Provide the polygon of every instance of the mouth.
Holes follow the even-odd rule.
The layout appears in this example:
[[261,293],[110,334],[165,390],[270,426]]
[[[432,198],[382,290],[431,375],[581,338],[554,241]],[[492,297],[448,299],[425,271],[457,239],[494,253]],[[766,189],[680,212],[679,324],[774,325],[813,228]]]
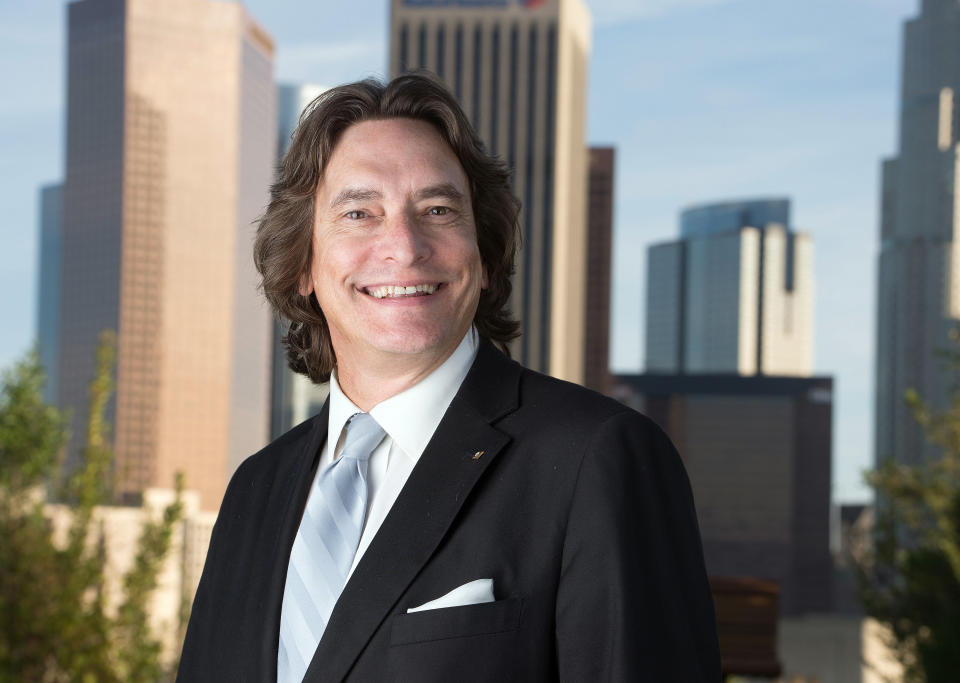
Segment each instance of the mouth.
[[424,283],[413,285],[382,285],[371,287],[365,287],[362,291],[366,294],[378,299],[420,297],[429,296],[435,293],[439,289],[441,285],[434,283]]

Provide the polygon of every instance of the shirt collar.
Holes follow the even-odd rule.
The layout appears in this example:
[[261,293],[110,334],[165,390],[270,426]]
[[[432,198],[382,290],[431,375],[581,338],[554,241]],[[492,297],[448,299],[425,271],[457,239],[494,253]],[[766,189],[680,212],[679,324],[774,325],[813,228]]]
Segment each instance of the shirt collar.
[[334,369],[330,377],[328,432],[327,440],[331,461],[335,459],[338,442],[346,423],[353,415],[362,411],[345,395],[340,387],[336,378],[336,370]]
[[[414,463],[418,461],[472,365],[477,354],[479,343],[477,331],[472,326],[452,354],[444,363],[417,384],[379,403],[370,410],[370,414],[396,444]],[[352,415],[362,411],[349,400],[340,388],[334,370],[330,379],[330,402],[328,428],[328,440],[332,437],[338,440],[344,426]],[[330,444],[332,454],[336,446],[336,440]]]

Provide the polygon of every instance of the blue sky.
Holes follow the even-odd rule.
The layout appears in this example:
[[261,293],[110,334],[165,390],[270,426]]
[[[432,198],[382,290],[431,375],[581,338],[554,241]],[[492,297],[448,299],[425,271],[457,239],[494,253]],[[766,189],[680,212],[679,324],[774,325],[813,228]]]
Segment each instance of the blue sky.
[[[866,498],[860,472],[872,462],[872,412],[879,161],[895,153],[902,21],[918,12],[918,0],[808,0],[802,3],[761,0],[587,0],[594,22],[588,101],[588,141],[617,146],[613,305],[612,366],[633,372],[641,367],[646,245],[675,235],[678,211],[690,203],[782,194],[792,198],[795,225],[813,235],[816,266],[815,370],[834,376],[834,499],[845,501]],[[0,227],[0,368],[29,348],[35,328],[37,209],[39,185],[61,179],[63,166],[65,1],[61,0],[6,0],[0,6],[0,202],[6,216]],[[387,65],[388,0],[295,3],[284,0],[250,0],[244,4],[277,41],[276,74],[279,81],[333,84],[386,73]]]

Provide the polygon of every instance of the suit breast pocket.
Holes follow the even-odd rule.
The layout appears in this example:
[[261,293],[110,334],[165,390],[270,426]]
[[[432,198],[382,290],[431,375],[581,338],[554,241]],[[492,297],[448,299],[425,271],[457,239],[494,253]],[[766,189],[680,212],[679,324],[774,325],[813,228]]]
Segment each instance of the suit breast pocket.
[[498,634],[516,630],[520,622],[522,603],[521,598],[517,597],[498,601],[469,605],[450,607],[393,615],[391,632],[391,646],[395,646],[446,639]]
[[519,597],[494,602],[429,610],[420,612],[396,614],[392,618],[389,648],[384,679],[394,683],[466,683],[502,680],[525,680],[518,670],[524,649],[519,641],[523,632],[521,628],[522,601]]

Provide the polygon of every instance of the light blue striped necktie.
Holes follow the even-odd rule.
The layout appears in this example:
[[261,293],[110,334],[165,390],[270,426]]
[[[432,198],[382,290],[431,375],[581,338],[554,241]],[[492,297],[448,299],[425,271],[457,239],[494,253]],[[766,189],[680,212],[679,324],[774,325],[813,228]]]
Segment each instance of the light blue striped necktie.
[[291,552],[283,597],[278,654],[278,683],[300,683],[310,662],[345,583],[356,553],[362,531],[368,494],[367,476],[370,454],[384,437],[384,431],[368,413],[357,413],[347,422],[345,443],[340,457],[329,465],[317,478],[316,490],[311,491]]

